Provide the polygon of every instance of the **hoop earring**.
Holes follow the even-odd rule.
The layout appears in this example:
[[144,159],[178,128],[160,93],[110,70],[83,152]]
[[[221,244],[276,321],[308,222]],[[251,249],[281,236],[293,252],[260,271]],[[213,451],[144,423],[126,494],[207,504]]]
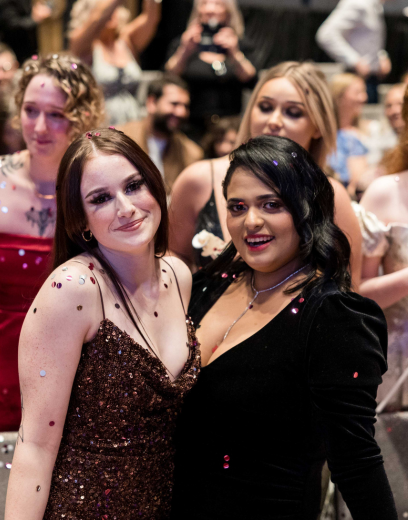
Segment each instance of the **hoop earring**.
[[84,234],[85,232],[84,230],[82,233],[82,238],[87,242],[91,241],[93,236],[92,232],[90,231],[92,230],[89,230],[89,234],[90,234],[89,238],[87,239]]

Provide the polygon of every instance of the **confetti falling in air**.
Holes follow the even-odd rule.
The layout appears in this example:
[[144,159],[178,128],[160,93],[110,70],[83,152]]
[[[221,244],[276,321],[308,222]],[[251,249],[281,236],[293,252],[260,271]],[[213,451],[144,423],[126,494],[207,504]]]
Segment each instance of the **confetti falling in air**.
[[36,488],[36,490],[38,493],[41,489],[41,486],[38,485]]
[[274,160],[273,163],[275,166],[278,166],[278,161]]
[[94,269],[94,264],[92,263],[91,262],[88,266],[89,269],[92,270]]
[[56,275],[56,273],[53,273],[50,278],[50,279],[54,279]]
[[84,308],[83,307],[82,305],[78,305],[77,308],[78,311],[80,311]]
[[224,469],[228,469],[229,468],[229,464],[228,463],[224,463],[223,466]]
[[32,61],[33,59],[34,61],[38,60],[38,55],[32,55],[31,59],[32,57]]
[[228,274],[226,273],[222,273],[221,277],[222,275],[222,279],[223,277],[224,279],[228,277]]
[[299,301],[299,303],[303,303],[304,302],[304,298],[300,298]]
[[73,280],[72,279],[72,277],[73,276],[70,275],[66,276],[66,280],[69,281]]
[[294,308],[290,311],[294,314],[297,314],[299,310],[298,308]]
[[168,285],[165,283],[164,282],[164,286],[167,290],[168,289]]
[[67,271],[68,270],[68,266],[67,268],[66,266],[62,268],[62,271]]
[[120,307],[121,306],[117,303],[115,303],[115,308],[119,309]]
[[57,283],[56,285],[57,289],[60,289],[62,287],[62,283]]
[[296,152],[292,152],[291,154],[293,158],[296,158],[297,157],[297,153]]
[[5,466],[7,469],[11,469],[12,468],[12,464],[10,463],[6,463]]
[[28,265],[27,263],[23,263],[22,266],[23,269],[27,269]]
[[43,258],[41,257],[37,257],[35,260],[35,264],[38,265],[42,262]]
[[34,315],[37,311],[37,308],[34,308],[33,311]]
[[49,423],[49,427],[50,425],[51,427],[55,425],[55,422],[54,421],[50,421]]
[[40,376],[43,377],[47,376],[46,375],[46,371],[45,370],[41,370],[40,372]]
[[0,182],[0,187],[1,189],[5,189],[6,187],[6,183],[4,180],[1,184]]
[[225,461],[229,462],[230,460],[230,456],[229,455],[225,455],[224,458]]
[[71,65],[71,69],[74,70],[76,70],[78,67],[76,63],[72,63]]
[[96,283],[94,278],[92,277],[90,277],[90,282],[91,280],[92,284],[95,284]]
[[359,376],[358,372],[356,372],[353,374],[353,378],[356,378],[354,379],[358,378],[358,374]]
[[158,314],[155,310],[154,315],[156,317],[158,317]]
[[52,283],[51,285],[53,289],[54,288],[56,287],[56,282],[55,281],[53,282]]

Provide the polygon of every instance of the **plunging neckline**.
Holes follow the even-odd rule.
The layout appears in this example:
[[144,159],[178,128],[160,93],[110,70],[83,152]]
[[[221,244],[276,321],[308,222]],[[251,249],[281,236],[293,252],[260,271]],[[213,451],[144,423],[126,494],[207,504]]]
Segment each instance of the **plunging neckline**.
[[104,330],[104,325],[108,323],[115,327],[122,337],[128,340],[149,358],[157,361],[158,365],[165,376],[170,385],[174,386],[183,376],[188,369],[193,359],[198,343],[196,339],[192,341],[190,337],[191,334],[187,324],[186,328],[187,332],[187,342],[190,353],[184,365],[178,375],[174,380],[171,380],[165,365],[161,359],[139,343],[125,331],[119,328],[113,321],[108,318],[104,318],[99,322],[98,330],[94,337],[82,345],[85,347],[95,342],[97,337],[103,334]]
[[251,340],[260,333],[273,322],[279,317],[292,305],[297,302],[295,302],[301,295],[299,294],[292,300],[280,311],[268,322],[258,330],[254,332],[251,336],[234,345],[220,355],[212,361],[204,366],[201,366],[201,370],[203,370],[211,365],[224,356],[229,352],[234,350],[240,347],[248,341]]

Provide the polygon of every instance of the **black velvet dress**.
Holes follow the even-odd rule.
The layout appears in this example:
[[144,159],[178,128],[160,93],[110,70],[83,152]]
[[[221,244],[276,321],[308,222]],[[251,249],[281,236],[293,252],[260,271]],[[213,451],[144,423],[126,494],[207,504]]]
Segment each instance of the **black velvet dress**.
[[[374,438],[376,391],[386,367],[387,331],[384,315],[376,303],[357,294],[340,292],[334,283],[328,283],[319,294],[311,294],[304,299],[297,297],[260,331],[228,351],[202,369],[198,382],[187,398],[178,425],[176,470],[172,514],[173,520],[310,520],[318,518],[321,490],[321,469],[327,458],[334,482],[338,484],[355,520],[397,520],[394,503],[383,465],[381,452]],[[195,277],[190,313],[196,325],[230,284],[230,279],[209,279],[200,271]]]

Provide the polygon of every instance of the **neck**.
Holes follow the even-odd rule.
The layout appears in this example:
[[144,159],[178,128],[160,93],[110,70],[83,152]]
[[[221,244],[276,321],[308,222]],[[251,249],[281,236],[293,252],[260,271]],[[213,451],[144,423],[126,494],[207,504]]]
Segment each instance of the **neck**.
[[[304,266],[304,263],[298,256],[273,272],[262,272],[254,270],[253,275],[253,282],[254,288],[258,291],[262,291],[280,283],[286,278]],[[304,275],[306,269],[301,271],[296,275],[289,279],[286,283],[291,284],[299,276]],[[286,284],[284,284],[280,287],[284,288]]]
[[142,253],[137,253],[132,252],[126,253],[111,250],[99,244],[100,251],[118,275],[121,282],[130,296],[141,290],[146,295],[153,292],[157,288],[158,280],[158,261],[154,255],[154,242],[151,242]]
[[112,50],[114,46],[115,42],[117,38],[117,35],[115,31],[107,30],[103,30],[99,36],[99,38],[100,42],[110,50]]
[[54,161],[43,159],[29,155],[29,175],[35,186],[38,192],[44,195],[50,195],[55,194],[56,181],[58,170],[58,165]]
[[341,129],[345,129],[350,128],[355,126],[355,123],[357,119],[356,115],[352,112],[349,112],[345,110],[344,109],[339,117],[339,128]]

